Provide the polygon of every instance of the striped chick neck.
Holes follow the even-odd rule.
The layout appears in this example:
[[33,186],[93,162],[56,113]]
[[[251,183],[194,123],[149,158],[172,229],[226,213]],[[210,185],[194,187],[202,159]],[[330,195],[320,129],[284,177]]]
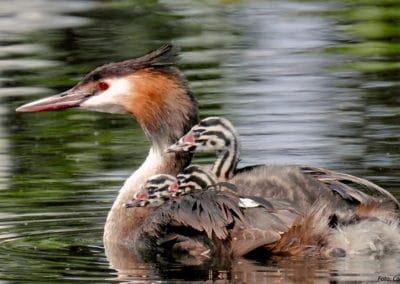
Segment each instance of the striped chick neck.
[[199,152],[217,152],[217,159],[213,165],[212,170],[217,177],[219,181],[226,181],[233,177],[239,158],[239,147],[238,136],[236,130],[230,121],[224,118],[218,117],[209,117],[200,121],[200,123],[192,127],[191,130],[178,140],[175,144],[171,145],[167,148],[167,152],[171,152],[175,153],[184,152],[194,153]]
[[181,173],[177,175],[178,184],[179,186],[177,194],[181,196],[188,193],[201,191],[206,190],[210,187],[214,187],[217,183],[217,179],[215,175],[209,170],[203,167],[196,165],[191,165],[184,169]]
[[215,151],[217,154],[217,159],[213,165],[212,170],[219,180],[228,180],[233,177],[239,158],[239,147],[238,136],[236,130],[230,121],[224,118],[218,117],[208,117],[208,118],[201,120],[200,123],[192,128],[195,144],[196,142],[196,151],[203,152]]

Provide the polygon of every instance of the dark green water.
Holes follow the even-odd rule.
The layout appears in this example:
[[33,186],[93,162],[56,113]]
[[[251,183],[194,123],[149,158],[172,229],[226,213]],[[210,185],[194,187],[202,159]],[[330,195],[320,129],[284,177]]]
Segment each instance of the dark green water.
[[[254,283],[322,282],[352,280],[377,281],[379,276],[395,276],[400,270],[400,259],[397,254],[377,259],[353,258],[327,261],[315,260],[274,259],[261,263],[238,259],[227,272],[211,268],[183,268],[178,266],[141,264],[131,270],[118,272],[110,268],[102,247],[102,232],[106,215],[123,181],[145,158],[149,145],[134,119],[122,116],[73,110],[49,113],[17,114],[14,109],[25,102],[65,90],[77,82],[82,75],[103,63],[138,56],[170,40],[182,48],[181,67],[201,105],[201,116],[219,115],[231,118],[241,134],[243,165],[261,163],[306,163],[343,171],[368,178],[400,197],[400,4],[399,0],[273,1],[173,1],[79,1],[0,1],[0,283],[31,282],[95,282],[100,283],[120,281],[146,282],[176,280],[212,280]],[[200,162],[209,163],[211,159],[203,158]]]

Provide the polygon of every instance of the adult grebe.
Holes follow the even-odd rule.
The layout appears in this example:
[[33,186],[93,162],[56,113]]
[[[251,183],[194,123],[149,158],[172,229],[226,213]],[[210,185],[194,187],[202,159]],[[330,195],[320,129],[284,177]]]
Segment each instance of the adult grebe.
[[[84,77],[81,81],[72,88],[60,94],[32,102],[17,108],[16,112],[36,112],[65,109],[74,107],[84,109],[121,114],[128,114],[135,117],[151,142],[151,148],[145,161],[125,182],[108,214],[104,230],[104,242],[107,255],[117,263],[120,253],[116,253],[114,258],[114,251],[127,249],[126,247],[132,245],[136,237],[136,230],[143,222],[151,210],[140,208],[126,210],[125,203],[140,189],[140,185],[154,174],[163,173],[175,175],[188,165],[191,159],[191,154],[183,153],[174,155],[166,154],[165,150],[167,146],[175,142],[197,122],[197,104],[190,91],[183,76],[176,67],[177,51],[171,44],[167,44],[139,58],[115,63],[110,63],[97,68]],[[120,263],[115,266],[124,265]]]

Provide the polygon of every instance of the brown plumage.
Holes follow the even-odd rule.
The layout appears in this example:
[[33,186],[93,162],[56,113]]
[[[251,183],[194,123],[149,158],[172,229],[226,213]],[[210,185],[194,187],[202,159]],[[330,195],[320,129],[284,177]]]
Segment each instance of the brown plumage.
[[[137,197],[127,204],[131,207],[157,207],[138,229],[138,235],[134,247],[137,254],[148,260],[152,259],[157,255],[172,255],[179,261],[183,257],[186,261],[190,255],[197,264],[209,258],[220,257],[230,258],[244,255],[260,247],[270,247],[282,237],[301,216],[293,203],[278,199],[266,199],[240,196],[233,190],[224,190],[210,171],[203,167],[191,165],[175,178],[167,175],[155,175],[146,182]],[[179,187],[174,187],[174,178],[177,185],[179,182]]]
[[[135,248],[146,260],[158,253],[165,254],[181,252],[181,256],[191,255],[195,258],[204,259],[212,257],[231,257],[242,256],[259,247],[271,245],[280,239],[282,234],[286,232],[300,215],[295,209],[279,209],[274,208],[275,201],[270,201],[270,206],[266,207],[261,206],[256,208],[239,208],[239,197],[231,192],[212,190],[188,194],[166,203],[149,216],[140,228]],[[280,201],[276,201],[277,207],[281,206]]]
[[[332,248],[329,242],[329,237],[332,232],[328,225],[329,221],[329,217],[332,213],[332,208],[327,204],[323,202],[316,202],[304,215],[303,217],[298,219],[297,221],[282,237],[271,249],[271,253],[276,254],[296,256],[316,255],[325,256],[336,256],[329,254],[333,251],[337,251],[333,248]],[[336,249],[340,252],[340,247]]]

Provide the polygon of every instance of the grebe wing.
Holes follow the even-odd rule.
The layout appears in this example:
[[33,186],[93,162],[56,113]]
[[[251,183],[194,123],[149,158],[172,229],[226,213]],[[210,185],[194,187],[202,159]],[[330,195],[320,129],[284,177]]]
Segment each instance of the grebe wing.
[[365,179],[357,177],[352,175],[329,170],[323,168],[306,165],[301,167],[302,172],[312,176],[316,179],[328,185],[333,191],[337,193],[345,199],[352,200],[356,200],[362,204],[367,202],[370,200],[371,196],[365,193],[364,190],[367,190],[373,192],[377,192],[390,200],[400,209],[400,202],[390,192],[379,186]]

